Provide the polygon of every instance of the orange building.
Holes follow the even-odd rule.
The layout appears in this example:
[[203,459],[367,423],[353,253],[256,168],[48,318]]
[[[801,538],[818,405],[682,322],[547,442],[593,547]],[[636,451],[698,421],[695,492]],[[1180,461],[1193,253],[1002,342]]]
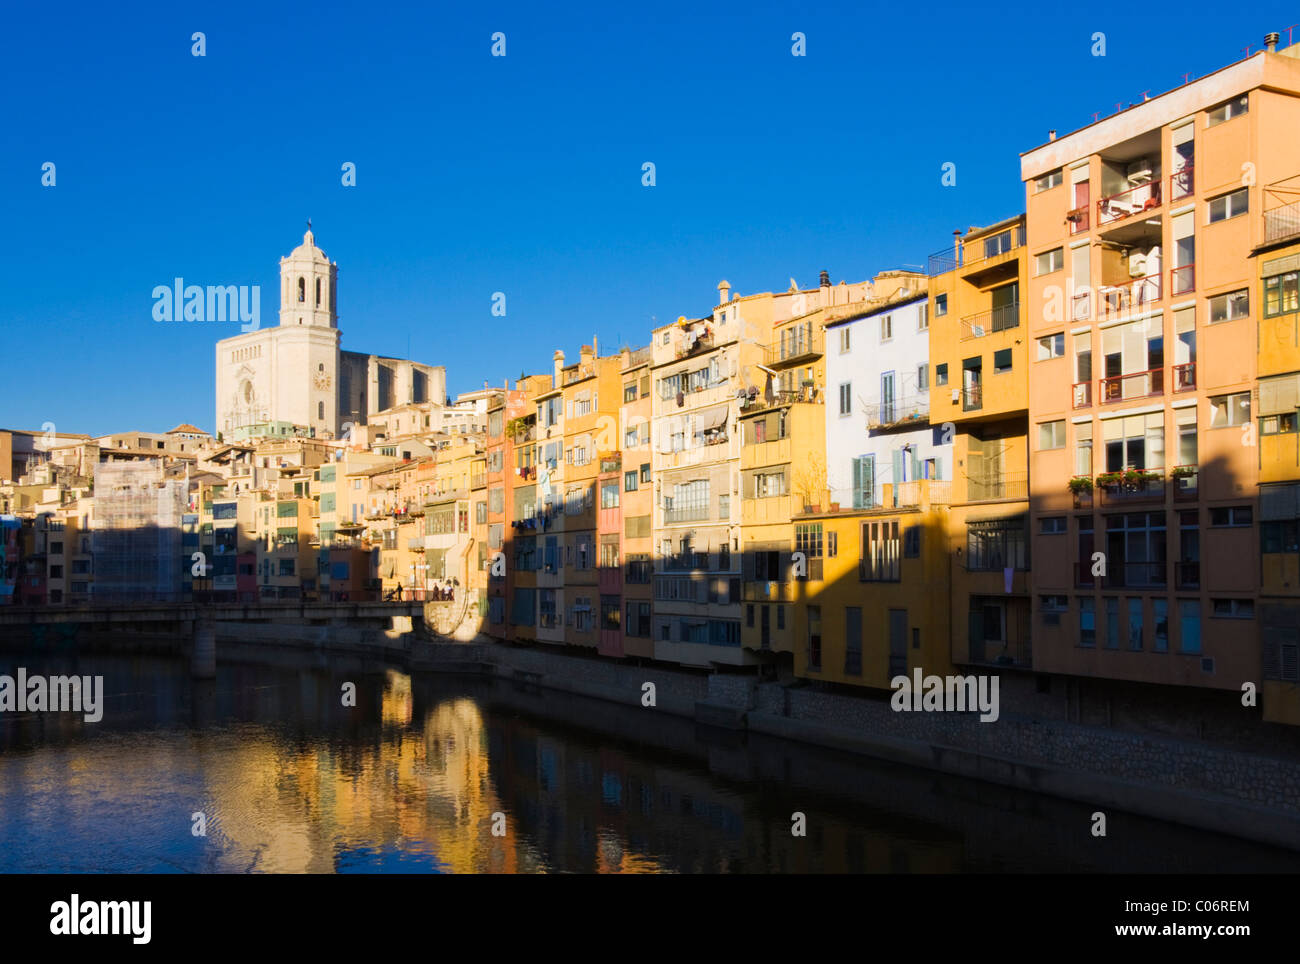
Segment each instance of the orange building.
[[1296,399],[1293,390],[1265,391],[1264,372],[1286,375],[1300,368],[1294,349],[1267,337],[1260,315],[1268,282],[1251,256],[1266,240],[1268,226],[1261,216],[1267,190],[1300,170],[1300,46],[1279,52],[1269,49],[1023,154],[1032,277],[1029,283],[1030,414],[1033,544],[1036,603],[1034,669],[1047,672],[1227,690],[1260,680],[1262,650],[1256,604],[1260,591],[1259,484],[1297,478],[1294,461],[1284,470],[1255,416],[1287,415]]

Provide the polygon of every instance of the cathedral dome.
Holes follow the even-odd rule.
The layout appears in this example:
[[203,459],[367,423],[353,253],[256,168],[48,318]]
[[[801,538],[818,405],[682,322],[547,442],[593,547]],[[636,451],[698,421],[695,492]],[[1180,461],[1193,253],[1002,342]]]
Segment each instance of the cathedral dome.
[[313,233],[309,226],[303,237],[303,243],[294,249],[288,256],[287,260],[305,260],[323,263],[329,263],[325,252],[316,246]]

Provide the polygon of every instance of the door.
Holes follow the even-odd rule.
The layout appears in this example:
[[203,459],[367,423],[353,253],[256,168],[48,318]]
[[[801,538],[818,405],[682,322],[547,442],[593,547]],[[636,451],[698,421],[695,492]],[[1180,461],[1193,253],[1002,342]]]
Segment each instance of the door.
[[907,630],[907,611],[900,609],[889,609],[889,668],[888,675],[890,679],[907,674],[907,654],[906,650]]
[[886,424],[894,422],[895,396],[895,373],[891,371],[881,374],[881,422]]

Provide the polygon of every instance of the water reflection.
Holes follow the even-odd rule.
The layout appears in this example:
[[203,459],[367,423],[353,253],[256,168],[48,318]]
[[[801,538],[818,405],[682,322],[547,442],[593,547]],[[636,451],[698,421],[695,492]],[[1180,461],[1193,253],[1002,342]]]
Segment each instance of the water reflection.
[[[417,677],[360,663],[222,663],[216,681],[191,682],[184,662],[154,658],[62,658],[2,655],[0,670],[105,675],[105,721],[87,725],[74,713],[0,717],[0,871],[147,872],[940,872],[980,870],[1300,870],[1298,856],[1137,818],[1111,817],[1111,839],[1098,842],[1086,834],[1088,807],[776,741],[699,730],[688,721],[558,694],[458,678]],[[806,814],[807,836],[791,835],[793,812]],[[342,706],[342,686],[356,683],[356,707]],[[206,837],[191,834],[195,812],[206,815]],[[505,836],[493,835],[495,814],[504,814]]]

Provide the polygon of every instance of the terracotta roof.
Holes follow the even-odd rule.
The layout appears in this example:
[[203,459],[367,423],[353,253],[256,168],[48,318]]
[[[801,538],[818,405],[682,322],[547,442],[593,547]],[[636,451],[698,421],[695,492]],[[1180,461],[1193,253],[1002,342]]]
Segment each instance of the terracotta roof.
[[188,423],[182,423],[165,434],[187,433],[207,435],[207,433],[193,425]]

